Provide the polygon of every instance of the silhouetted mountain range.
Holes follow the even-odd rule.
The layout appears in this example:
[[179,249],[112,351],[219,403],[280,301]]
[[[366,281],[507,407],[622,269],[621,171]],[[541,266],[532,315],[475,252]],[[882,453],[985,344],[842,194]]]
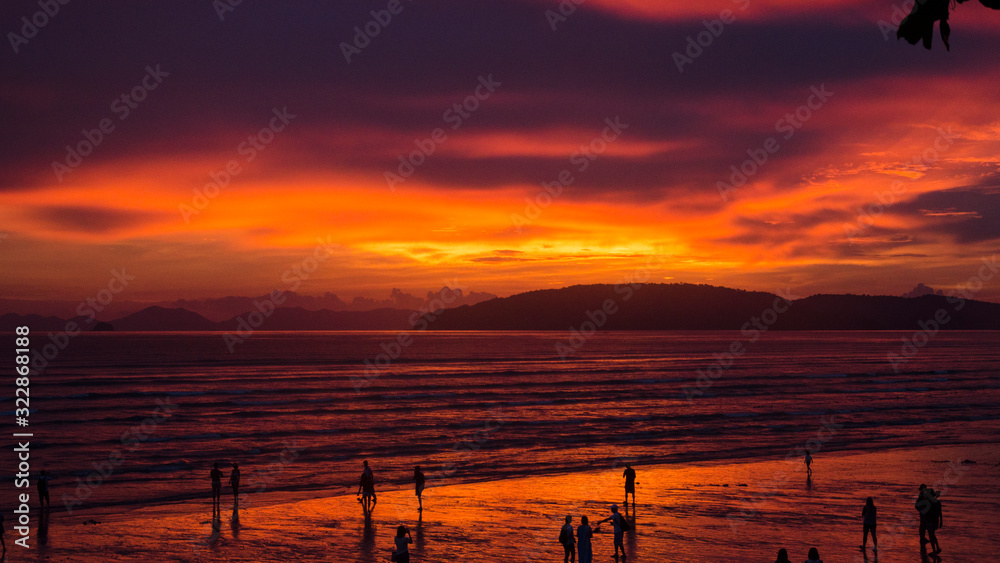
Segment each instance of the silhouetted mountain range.
[[772,293],[744,291],[706,285],[680,284],[648,284],[643,286],[581,285],[560,289],[534,291],[443,311],[432,320],[428,317],[428,327],[433,330],[579,330],[588,322],[602,330],[740,330],[750,323],[750,331],[759,323],[774,330],[898,330],[919,329],[919,322],[934,319],[940,308],[950,319],[941,324],[944,329],[1000,330],[1000,304],[936,295],[926,295],[915,298],[857,295],[816,295],[800,299],[793,295],[786,295],[792,302]]
[[[310,311],[370,311],[382,309],[395,309],[413,311],[423,308],[427,309],[431,303],[443,296],[448,297],[444,307],[454,307],[473,304],[495,298],[495,294],[444,287],[436,292],[429,291],[423,296],[412,295],[397,288],[393,288],[386,299],[355,297],[349,301],[344,301],[335,294],[328,292],[319,296],[305,295],[290,291],[283,291],[281,295],[281,307],[300,308]],[[179,299],[171,301],[143,302],[117,298],[97,312],[98,320],[107,321],[124,317],[154,306],[170,309],[185,309],[215,322],[223,322],[254,309],[255,304],[270,299],[269,295],[255,296],[231,296],[219,298],[191,299]],[[0,298],[0,310],[16,314],[66,317],[80,311],[80,301],[51,300],[29,300]]]
[[268,312],[249,311],[218,323],[183,308],[150,307],[104,324],[87,317],[64,318],[9,314],[0,316],[0,331],[12,331],[16,326],[27,325],[37,332],[64,331],[70,322],[84,330],[149,331],[236,331],[244,322],[259,330],[407,330],[413,328],[439,330],[759,330],[918,330],[932,321],[945,330],[1000,330],[1000,304],[965,299],[959,296],[929,294],[913,298],[859,295],[816,295],[804,298],[703,285],[681,284],[613,285],[602,284],[533,291],[441,311],[421,317],[412,310],[386,308],[367,311],[313,311],[298,307],[281,307]]

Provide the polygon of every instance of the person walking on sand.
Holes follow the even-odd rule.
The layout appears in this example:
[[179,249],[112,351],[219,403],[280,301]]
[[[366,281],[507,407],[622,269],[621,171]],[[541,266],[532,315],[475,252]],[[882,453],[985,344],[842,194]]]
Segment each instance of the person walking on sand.
[[581,516],[581,524],[577,529],[577,536],[579,559],[579,563],[592,563],[593,559],[592,550],[592,544],[593,530],[589,525],[588,516]]
[[619,513],[617,504],[612,504],[610,508],[611,512],[610,516],[598,522],[598,524],[609,521],[613,524],[614,536],[615,559],[618,560],[618,551],[621,547],[621,557],[623,561],[627,557],[625,552],[624,543],[624,529],[625,525],[623,525],[624,516]]
[[927,485],[921,484],[918,490],[918,495],[914,505],[919,514],[919,525],[920,545],[922,549],[925,547],[928,542],[927,537],[926,526],[927,520],[926,516],[929,509],[929,503],[926,498]]
[[238,504],[239,499],[240,473],[239,467],[238,463],[233,463],[232,466],[233,469],[230,475],[229,484],[231,485],[234,498],[234,504]]
[[630,492],[632,494],[633,506],[635,503],[635,485],[636,473],[630,464],[626,464],[626,468],[623,473],[623,477],[625,478],[625,500],[624,505],[628,507],[628,496]]
[[807,470],[807,475],[811,476],[812,472],[811,468],[812,458],[811,454],[808,452],[806,452],[804,460]]
[[425,488],[426,479],[419,465],[415,466],[413,479],[415,483],[415,493],[418,499],[418,511],[422,511],[422,493]]
[[943,514],[939,494],[929,487],[926,492],[926,497],[928,504],[928,510],[924,516],[926,519],[926,528],[929,539],[929,543],[932,549],[932,554],[937,555],[942,551],[936,535],[936,531],[943,526]]
[[213,507],[218,506],[220,502],[221,490],[221,479],[223,475],[222,471],[219,468],[219,464],[216,462],[210,473],[212,489]]
[[783,548],[779,549],[775,563],[790,563],[788,556],[787,550]]
[[877,537],[876,533],[877,521],[876,509],[872,497],[867,497],[866,503],[862,511],[863,527],[863,542],[859,549],[866,551],[867,540],[870,531],[873,543],[873,553],[877,554],[878,550],[877,545]]
[[42,470],[37,481],[37,488],[39,496],[40,508],[44,508],[50,505],[50,497],[48,488],[50,479],[47,475],[45,470]]
[[808,555],[809,559],[804,563],[822,563],[817,548],[814,547],[809,549]]
[[373,472],[369,466],[367,459],[363,463],[364,468],[360,479],[358,493],[360,495],[359,502],[362,503],[364,512],[369,516],[377,501],[374,488],[374,479]]
[[560,532],[559,541],[564,546],[564,563],[575,563],[575,555],[576,551],[575,546],[574,532],[572,524],[572,517],[568,514],[565,518],[565,523]]
[[396,537],[394,539],[395,549],[390,560],[399,563],[409,563],[410,561],[408,547],[409,544],[413,543],[412,537],[407,527],[401,524],[397,529]]

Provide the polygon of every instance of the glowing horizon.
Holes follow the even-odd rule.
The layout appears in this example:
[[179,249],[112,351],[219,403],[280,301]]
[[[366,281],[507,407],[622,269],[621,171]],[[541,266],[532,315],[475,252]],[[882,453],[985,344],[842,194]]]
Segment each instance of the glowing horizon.
[[[263,294],[281,285],[281,274],[325,240],[332,254],[299,288],[298,293],[380,296],[397,287],[419,295],[457,279],[465,289],[501,294],[584,283],[616,283],[654,256],[666,260],[650,281],[702,283],[770,292],[791,285],[800,293],[904,294],[920,282],[944,291],[965,284],[1000,241],[1000,119],[988,111],[1000,81],[989,52],[1000,34],[981,22],[1000,24],[1000,14],[967,4],[955,11],[951,54],[937,40],[932,52],[884,38],[877,21],[893,17],[891,5],[878,14],[858,3],[739,3],[593,2],[582,5],[553,31],[544,16],[557,2],[510,2],[507,10],[476,11],[456,4],[447,12],[453,26],[483,26],[478,34],[432,35],[420,30],[440,12],[409,5],[348,64],[335,47],[367,20],[365,10],[345,8],[331,28],[300,22],[298,32],[331,47],[319,55],[293,41],[268,43],[256,61],[227,46],[223,33],[254,37],[270,24],[276,8],[241,6],[221,23],[212,17],[174,38],[165,52],[143,43],[134,54],[94,58],[84,73],[68,74],[58,48],[103,51],[129,39],[127,32],[81,46],[68,13],[8,59],[14,69],[0,85],[11,135],[0,181],[0,223],[4,297],[14,299],[75,299],[102,286],[112,268],[128,267],[137,278],[128,298],[149,301]],[[729,5],[736,18],[680,72],[673,56]],[[123,120],[108,102],[142,83],[146,67],[159,61],[167,74]],[[66,145],[80,146],[104,118],[115,126],[77,167],[54,172],[52,162],[67,162]],[[489,42],[517,26],[525,42],[497,55]],[[179,46],[191,42],[228,64],[228,75]],[[166,9],[164,29],[193,17]],[[976,298],[1000,302],[1000,290],[987,284]],[[407,50],[418,43],[437,57],[423,61]],[[466,53],[489,56],[492,66],[469,62]],[[257,81],[253,93],[239,85],[240,79]]]

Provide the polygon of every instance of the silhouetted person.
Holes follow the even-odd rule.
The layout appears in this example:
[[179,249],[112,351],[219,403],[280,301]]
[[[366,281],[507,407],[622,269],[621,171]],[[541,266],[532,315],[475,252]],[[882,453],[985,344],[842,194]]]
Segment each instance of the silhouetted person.
[[368,464],[367,459],[363,463],[364,468],[360,479],[358,492],[361,496],[359,500],[362,504],[365,514],[369,516],[377,501],[374,488],[374,478],[373,473]]
[[400,525],[397,529],[396,537],[394,538],[395,548],[392,557],[392,561],[396,561],[398,563],[408,563],[410,562],[408,547],[413,541],[409,531],[406,526]]
[[49,483],[50,479],[47,475],[45,470],[42,470],[37,481],[37,488],[39,497],[40,507],[43,508],[50,506]]
[[628,464],[626,464],[626,468],[623,473],[623,477],[625,478],[625,500],[624,505],[628,506],[628,496],[630,492],[632,494],[633,504],[635,503],[635,487],[636,471]]
[[575,562],[575,542],[571,516],[567,515],[565,518],[565,523],[560,532],[559,540],[564,548],[564,563]]
[[598,522],[598,526],[601,522],[609,521],[613,524],[614,532],[614,537],[615,559],[618,560],[618,551],[621,547],[622,556],[621,554],[622,560],[626,558],[624,543],[624,533],[622,523],[624,516],[619,513],[617,504],[612,504],[610,508],[611,512],[610,516]]
[[221,479],[223,475],[222,471],[218,469],[220,465],[216,462],[210,473],[212,487],[213,507],[217,506],[220,502],[221,490]]
[[863,528],[863,542],[860,548],[863,552],[866,548],[869,532],[871,533],[873,544],[873,553],[878,553],[876,532],[877,522],[877,512],[872,497],[867,497],[866,503],[862,510]]
[[229,484],[231,485],[234,498],[234,503],[238,504],[238,498],[240,482],[240,472],[239,468],[238,463],[233,463],[232,466],[233,469],[230,475],[229,480]]
[[779,549],[775,563],[791,563],[788,557],[787,550],[783,548]]
[[812,471],[811,469],[812,457],[809,452],[806,452],[804,460],[807,470],[807,475],[811,477]]
[[814,547],[809,549],[808,555],[809,559],[804,563],[822,563],[817,548]]
[[592,563],[593,558],[592,551],[592,544],[593,530],[589,525],[588,516],[581,516],[581,524],[577,530],[577,535],[579,558],[579,563]]
[[925,517],[926,513],[929,509],[929,504],[926,500],[926,494],[927,486],[924,484],[920,484],[918,491],[918,495],[915,501],[915,508],[919,514],[919,526],[920,544],[922,548],[928,543],[926,536],[926,524],[927,520]]
[[425,487],[426,480],[424,475],[419,466],[415,466],[413,479],[415,483],[415,493],[418,499],[418,510],[422,512],[422,493]]
[[928,510],[924,516],[926,519],[926,528],[928,535],[930,545],[932,549],[931,553],[937,555],[942,551],[937,539],[936,532],[939,528],[943,527],[943,516],[941,504],[938,494],[932,489],[928,488],[926,492],[926,499],[928,503]]

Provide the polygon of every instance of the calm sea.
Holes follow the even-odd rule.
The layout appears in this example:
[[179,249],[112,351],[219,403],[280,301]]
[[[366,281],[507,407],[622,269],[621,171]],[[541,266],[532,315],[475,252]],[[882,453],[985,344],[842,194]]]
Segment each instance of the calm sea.
[[[587,469],[625,460],[641,464],[783,456],[808,448],[818,457],[829,451],[1000,441],[1000,332],[940,332],[911,359],[894,367],[886,355],[899,354],[909,333],[769,332],[753,343],[737,332],[596,334],[581,344],[574,354],[561,358],[556,344],[569,345],[568,333],[416,333],[394,360],[396,332],[265,333],[261,331],[229,351],[219,333],[112,333],[79,335],[31,385],[32,471],[47,469],[52,476],[53,505],[69,504],[75,509],[168,502],[208,496],[211,464],[240,462],[246,491],[314,491],[317,497],[354,490],[363,460],[370,460],[380,488],[411,486],[413,465],[422,465],[431,485]],[[13,418],[13,386],[8,386],[3,417]],[[13,456],[4,456],[5,475],[12,475]],[[379,372],[365,368],[383,353]],[[734,342],[742,343],[742,353],[726,356]]]

